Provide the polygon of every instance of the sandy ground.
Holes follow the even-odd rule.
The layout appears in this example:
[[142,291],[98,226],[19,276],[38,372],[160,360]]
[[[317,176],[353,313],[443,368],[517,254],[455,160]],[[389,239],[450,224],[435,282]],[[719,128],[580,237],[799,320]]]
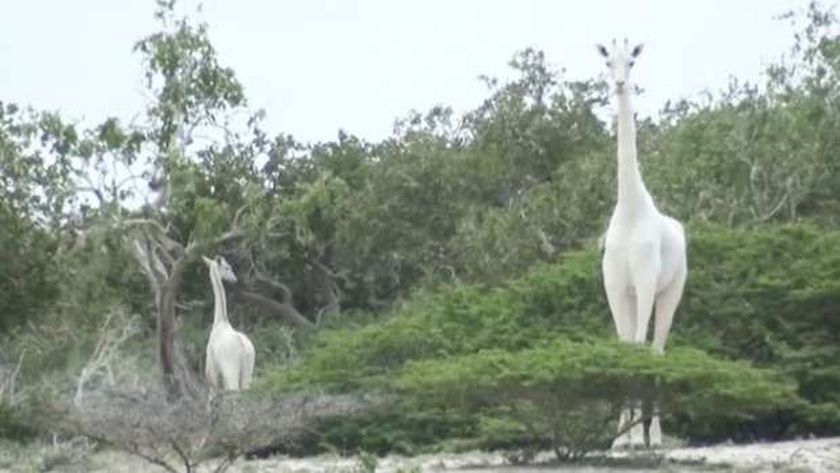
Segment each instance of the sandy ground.
[[[513,466],[506,463],[502,455],[498,453],[475,452],[471,453],[429,455],[407,458],[392,456],[379,460],[376,471],[383,473],[449,472],[474,473],[528,473],[552,471],[583,473],[634,472],[713,472],[727,471],[749,473],[768,472],[795,473],[840,472],[840,437],[831,438],[742,445],[722,445],[699,448],[680,448],[656,451],[653,456],[663,459],[658,466],[646,468],[562,465]],[[228,471],[232,473],[362,473],[358,459],[333,456],[320,456],[301,459],[278,457],[253,461],[238,460]],[[165,471],[139,459],[115,452],[101,452],[89,457],[85,471],[125,473],[132,472],[156,472]],[[550,454],[545,453],[538,456],[538,461],[550,461]],[[627,458],[628,453],[612,453],[613,458]],[[212,471],[212,463],[199,469],[203,473]]]

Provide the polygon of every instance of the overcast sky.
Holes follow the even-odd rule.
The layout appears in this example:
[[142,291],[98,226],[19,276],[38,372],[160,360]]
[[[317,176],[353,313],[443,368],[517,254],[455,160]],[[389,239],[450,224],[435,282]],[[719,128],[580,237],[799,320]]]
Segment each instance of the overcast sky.
[[[646,93],[635,101],[641,115],[653,114],[668,99],[695,96],[704,89],[717,90],[725,86],[730,76],[756,81],[765,64],[787,51],[793,40],[789,23],[772,19],[777,13],[806,7],[807,0],[596,0],[574,1],[540,0],[205,0],[201,18],[210,25],[210,34],[224,64],[233,67],[246,90],[251,106],[268,112],[267,128],[272,132],[286,132],[306,141],[334,139],[339,128],[375,141],[389,135],[394,121],[412,109],[425,110],[436,104],[450,105],[461,112],[477,105],[487,94],[477,75],[509,76],[508,61],[515,52],[530,46],[543,50],[552,66],[565,69],[569,78],[594,77],[604,66],[593,45],[617,37],[645,43],[644,55],[637,61],[633,79]],[[127,121],[144,107],[140,57],[130,51],[135,41],[156,29],[153,0],[0,0],[0,99],[61,112],[72,118],[93,124],[113,114]],[[195,0],[181,0],[182,7],[192,10]]]

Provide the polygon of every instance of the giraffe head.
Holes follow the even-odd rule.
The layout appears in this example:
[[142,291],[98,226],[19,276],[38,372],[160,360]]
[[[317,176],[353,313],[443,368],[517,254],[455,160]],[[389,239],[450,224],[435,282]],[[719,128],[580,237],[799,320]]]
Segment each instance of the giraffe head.
[[617,94],[624,93],[629,83],[630,72],[642,50],[642,43],[631,48],[626,38],[622,45],[613,39],[611,48],[609,49],[598,43],[597,48],[599,52],[606,60],[606,64],[610,72],[612,83]]
[[237,283],[237,278],[230,265],[222,256],[218,256],[214,259],[207,258],[206,256],[202,256],[203,261],[207,264],[211,271],[215,268],[218,272],[222,280],[233,283]]

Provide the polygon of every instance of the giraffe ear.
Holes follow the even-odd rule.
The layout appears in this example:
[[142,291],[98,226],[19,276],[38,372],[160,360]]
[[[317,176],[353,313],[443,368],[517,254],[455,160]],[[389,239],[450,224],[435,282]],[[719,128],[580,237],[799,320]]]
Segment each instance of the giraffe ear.
[[596,47],[599,53],[606,58],[610,56],[609,55],[608,51],[605,46],[604,46],[601,44],[597,44]]
[[634,57],[634,58],[639,56],[642,51],[643,47],[643,44],[637,44],[633,49],[631,53],[631,56]]
[[213,261],[207,257],[203,255],[201,256],[205,264],[210,265],[212,265]]

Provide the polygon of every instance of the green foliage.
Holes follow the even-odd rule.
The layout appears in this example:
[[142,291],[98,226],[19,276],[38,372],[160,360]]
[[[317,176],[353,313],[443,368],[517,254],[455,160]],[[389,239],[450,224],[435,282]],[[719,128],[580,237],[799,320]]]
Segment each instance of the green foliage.
[[495,415],[519,423],[528,442],[549,442],[561,457],[579,457],[592,449],[607,447],[616,433],[615,420],[621,406],[637,398],[655,400],[666,417],[677,416],[694,428],[733,419],[746,420],[756,415],[790,407],[796,403],[795,385],[769,370],[760,370],[741,363],[715,359],[695,349],[675,348],[664,356],[658,356],[646,348],[638,348],[615,341],[599,340],[576,342],[561,338],[540,348],[517,351],[489,350],[459,357],[410,363],[397,379],[397,384],[420,403],[438,406],[464,406],[470,409],[486,410],[489,405]]
[[398,402],[386,404],[362,415],[330,419],[319,422],[314,429],[316,434],[293,445],[283,448],[287,453],[295,455],[314,455],[324,451],[355,452],[367,452],[378,455],[393,453],[410,456],[462,443],[463,448],[474,448],[478,446],[503,445],[498,441],[493,443],[481,438],[476,417],[463,412],[432,408],[420,409],[410,404]]
[[565,256],[563,265],[537,267],[522,278],[500,287],[469,286],[465,285],[443,286],[434,291],[421,291],[387,319],[356,330],[326,330],[314,340],[305,354],[303,364],[294,369],[281,371],[275,380],[263,381],[281,389],[290,383],[344,389],[360,387],[400,368],[406,361],[451,356],[492,348],[519,349],[533,346],[562,333],[578,339],[609,332],[609,319],[604,310],[606,303],[599,285],[599,274],[595,250]]
[[183,125],[200,125],[215,122],[214,118],[219,111],[243,105],[245,100],[242,88],[231,69],[222,67],[217,60],[215,49],[209,39],[206,24],[195,26],[186,18],[176,18],[174,14],[174,3],[159,3],[156,15],[165,30],[149,35],[136,43],[135,50],[141,53],[146,67],[147,86],[156,93],[156,101],[149,111],[150,115],[159,121],[153,136],[158,147],[166,153],[179,137],[175,135]]
[[[521,274],[538,261],[556,261],[563,251],[579,246],[601,231],[610,211],[611,191],[614,187],[610,164],[615,158],[604,152],[594,152],[562,164],[550,177],[550,181],[534,185],[507,206],[499,208],[476,208],[460,221],[456,234],[449,243],[449,248],[464,280],[499,283],[513,275]],[[592,218],[601,214],[604,218]]]
[[644,347],[637,347],[614,340],[599,340],[575,342],[560,338],[542,347],[518,351],[488,350],[460,357],[409,363],[397,379],[398,386],[434,404],[450,405],[459,399],[482,403],[502,402],[509,396],[538,396],[542,393],[555,392],[557,397],[569,402],[569,408],[586,400],[620,402],[643,386],[656,384],[656,394],[666,412],[686,410],[693,416],[749,416],[752,412],[781,407],[795,399],[793,384],[780,382],[772,371],[753,368],[744,363],[715,359],[695,349],[678,347],[661,356]]
[[[701,438],[735,435],[756,410],[775,406],[794,415],[759,417],[762,422],[775,418],[769,432],[831,431],[839,404],[834,396],[838,342],[828,314],[839,304],[838,264],[830,249],[840,246],[840,233],[811,226],[766,226],[734,230],[722,227],[695,225],[689,228],[691,273],[684,300],[678,312],[667,356],[660,358],[604,341],[613,333],[601,282],[599,254],[593,250],[565,253],[561,264],[536,266],[524,276],[498,286],[458,285],[418,292],[389,317],[357,329],[321,332],[302,354],[302,363],[259,380],[263,390],[325,389],[335,390],[374,389],[392,390],[397,380],[430,398],[434,394],[433,386],[420,386],[423,380],[463,392],[446,392],[456,398],[482,393],[501,400],[503,390],[517,386],[527,390],[550,378],[556,381],[554,387],[574,398],[619,402],[609,396],[630,392],[633,385],[657,383],[672,412],[672,429]],[[775,382],[774,373],[794,379],[804,403],[779,404],[779,400],[790,399],[791,384]],[[699,349],[725,359],[747,360],[769,372],[706,356]],[[478,419],[472,418],[461,425],[474,435]],[[566,371],[567,379],[559,373],[568,365],[578,368]],[[499,385],[487,386],[498,376]],[[769,435],[760,431],[745,435]]]
[[803,396],[816,405],[823,405],[819,415],[810,415],[801,429],[823,431],[837,415],[837,411],[829,415],[827,403],[839,408],[833,387],[840,379],[836,363],[839,331],[833,312],[840,300],[840,268],[836,249],[840,243],[840,233],[812,226],[763,226],[752,229],[734,230],[714,227],[692,233],[690,257],[692,268],[688,290],[675,325],[675,343],[689,343],[732,358],[748,359],[764,366],[770,366],[795,378]]
[[24,217],[14,213],[3,201],[0,205],[0,305],[5,309],[0,321],[0,330],[8,331],[25,323],[38,320],[44,311],[55,301],[58,294],[58,281],[54,276],[54,261],[52,257],[56,249],[56,243],[54,238]]
[[836,91],[840,84],[837,56],[840,45],[840,37],[835,33],[837,19],[832,11],[812,1],[804,14],[787,14],[798,30],[791,50],[783,59],[768,67],[764,87],[734,80],[721,95],[698,103],[684,101],[666,106],[663,121],[641,130],[642,155],[645,160],[646,178],[657,195],[679,215],[689,218],[731,224],[771,221],[793,222],[803,217],[836,224],[839,169],[836,163],[837,145],[835,137],[840,129],[840,103]]
[[15,440],[19,441],[34,437],[37,433],[32,424],[31,420],[27,419],[24,411],[18,406],[13,406],[4,400],[0,402],[0,438]]

